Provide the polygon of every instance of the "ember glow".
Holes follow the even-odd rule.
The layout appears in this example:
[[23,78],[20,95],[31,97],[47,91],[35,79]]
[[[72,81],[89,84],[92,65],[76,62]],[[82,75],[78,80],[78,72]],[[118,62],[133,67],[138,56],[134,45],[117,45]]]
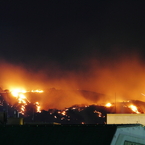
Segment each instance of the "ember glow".
[[93,112],[98,114],[98,117],[102,117],[102,113],[100,112],[95,110],[95,111]]
[[64,117],[66,115],[66,111],[62,111],[61,113]]

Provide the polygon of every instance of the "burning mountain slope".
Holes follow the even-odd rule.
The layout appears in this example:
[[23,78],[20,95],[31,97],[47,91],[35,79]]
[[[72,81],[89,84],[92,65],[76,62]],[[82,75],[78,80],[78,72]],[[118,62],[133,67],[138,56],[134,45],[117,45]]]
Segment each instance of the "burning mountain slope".
[[[89,104],[85,104],[74,102],[76,103],[65,108],[59,109],[55,106],[51,106],[50,102],[50,106],[47,106],[48,112],[43,109],[38,111],[39,104],[38,102],[36,103],[35,101],[47,94],[50,98],[51,98],[55,97],[56,99],[55,94],[59,99],[62,95],[65,99],[65,96],[75,92],[79,93],[84,94],[84,98],[91,94],[93,98],[92,103],[95,97],[96,100],[103,95],[98,93],[92,92],[79,90],[73,91],[68,91],[52,89],[48,89],[50,90],[46,90],[42,93],[43,92],[39,93],[37,91],[29,92],[24,92],[25,96],[26,97],[22,96],[22,100],[15,98],[8,90],[5,92],[1,93],[1,107],[5,108],[6,111],[8,107],[8,113],[13,112],[10,110],[18,110],[24,117],[27,122],[35,121],[46,122],[58,122],[64,124],[95,124],[99,123],[100,124],[104,124],[106,121],[106,114],[109,113],[143,113],[145,112],[144,105],[145,107],[145,102],[134,100],[118,102],[111,102],[106,104],[106,102],[102,103],[101,102],[97,105],[96,101],[95,103]],[[13,99],[14,104],[9,103],[8,102],[6,106],[6,101],[4,101],[4,97],[5,98],[10,101],[12,98],[16,100],[14,101]],[[41,103],[40,102],[40,107],[39,109],[43,108]],[[74,103],[73,101],[69,104]],[[36,99],[31,99],[34,97]],[[27,97],[28,101],[26,99]],[[29,101],[31,100],[32,102]],[[27,102],[22,102],[25,101]]]
[[[104,106],[107,110],[104,112],[117,113],[145,113],[144,103],[145,99],[144,100],[145,76],[145,66],[136,55],[134,56],[130,56],[126,55],[126,56],[115,58],[115,61],[104,61],[104,62],[94,59],[88,60],[84,60],[78,64],[78,69],[70,70],[64,69],[58,65],[49,65],[39,70],[33,70],[30,68],[26,68],[21,65],[15,65],[5,62],[0,61],[0,83],[2,87],[7,90],[0,89],[1,93],[6,103],[7,101],[9,105],[13,106],[17,109],[22,113],[28,112],[30,117],[32,113],[31,109],[34,112],[40,112],[41,110],[56,109],[63,110],[70,107],[75,105],[79,106],[78,113],[82,106],[86,106],[90,107],[93,103],[97,106]],[[22,90],[16,95],[14,90],[18,89]],[[44,90],[41,93],[33,91],[38,89]],[[140,101],[126,101],[126,99],[131,100],[135,100],[139,97]],[[47,89],[52,87],[57,89]],[[57,115],[51,118],[57,118]],[[110,103],[110,104],[106,106],[106,103]],[[41,113],[36,114],[39,116]],[[98,110],[94,111],[97,112]]]
[[[132,101],[135,103],[133,104],[131,100],[130,102],[126,102],[124,105],[124,102],[116,102],[116,105],[112,104],[112,106],[108,107],[109,106],[94,105],[90,105],[86,106],[82,105],[76,105],[66,108],[62,110],[54,109],[50,109],[47,111],[42,110],[42,112],[38,114],[39,113],[34,114],[34,116],[30,116],[25,119],[29,122],[33,121],[32,120],[32,118],[36,118],[33,120],[41,122],[57,122],[63,124],[105,124],[106,122],[106,114],[109,113],[121,113],[126,114],[126,113],[130,114],[133,113],[137,113],[135,109],[134,111],[134,107],[136,107],[140,111],[139,106],[136,106],[135,105],[136,101]],[[132,104],[133,108],[130,108],[130,104]],[[141,103],[145,105],[145,102],[139,102]]]
[[[131,57],[126,56],[120,57],[114,61],[109,61],[99,62],[99,60],[93,59],[87,60],[79,63],[78,66],[81,66],[77,69],[71,70],[67,70],[62,68],[57,65],[50,65],[45,68],[38,70],[34,70],[30,68],[26,68],[21,65],[14,65],[1,60],[0,65],[1,70],[0,73],[0,83],[2,88],[7,89],[11,91],[15,89],[20,89],[26,91],[25,95],[27,95],[27,99],[31,102],[40,102],[42,109],[55,108],[62,109],[66,107],[69,107],[75,104],[84,104],[89,105],[94,104],[98,104],[110,102],[115,102],[115,93],[117,93],[116,97],[117,102],[123,101],[127,98],[130,100],[136,100],[137,97],[139,97],[141,101],[145,101],[143,95],[145,86],[144,84],[145,76],[144,77],[145,71],[145,67],[143,63],[142,64],[136,55]],[[36,93],[32,92],[30,94],[30,90],[34,90],[41,89],[45,91],[40,95]],[[14,102],[18,98],[14,98],[9,102]],[[9,101],[8,95],[5,99]],[[52,87],[57,89],[47,89]],[[95,93],[99,91],[101,93]],[[76,91],[69,91],[74,90]],[[88,91],[81,91],[86,90]]]
[[[49,89],[42,92],[41,91],[39,92],[30,91],[22,90],[21,91],[15,90],[11,91],[7,90],[1,92],[6,101],[12,105],[18,103],[22,104],[33,103],[39,102],[41,105],[41,109],[47,110],[48,109],[54,108],[61,109],[72,106],[76,104],[81,104],[88,105],[99,102],[100,99],[101,101],[101,97],[105,97],[106,95],[88,91],[77,90],[73,91],[69,90],[59,90],[52,88],[54,89]],[[45,101],[46,99],[47,97],[47,101]],[[56,102],[58,103],[53,103]]]

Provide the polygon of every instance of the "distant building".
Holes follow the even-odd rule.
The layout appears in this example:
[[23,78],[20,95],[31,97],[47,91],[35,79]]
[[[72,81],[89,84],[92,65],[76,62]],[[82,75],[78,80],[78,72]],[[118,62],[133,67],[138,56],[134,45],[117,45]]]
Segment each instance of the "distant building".
[[145,125],[145,114],[107,114],[107,124],[141,124]]

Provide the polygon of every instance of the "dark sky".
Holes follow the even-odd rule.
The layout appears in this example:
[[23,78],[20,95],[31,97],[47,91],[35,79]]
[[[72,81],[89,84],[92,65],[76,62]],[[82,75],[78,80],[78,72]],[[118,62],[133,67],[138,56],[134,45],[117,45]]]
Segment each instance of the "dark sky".
[[95,58],[100,60],[111,59],[115,57],[126,53],[130,54],[134,52],[139,52],[142,56],[145,56],[145,43],[144,39],[145,33],[145,1],[107,1],[97,0],[96,2],[90,0],[86,1],[82,0],[78,1],[79,0],[49,0],[33,1],[29,0],[13,1],[0,0],[0,58],[1,58],[12,63],[22,63],[27,66],[41,66],[49,64],[53,62],[67,69],[71,66],[74,67],[83,61],[91,58]]

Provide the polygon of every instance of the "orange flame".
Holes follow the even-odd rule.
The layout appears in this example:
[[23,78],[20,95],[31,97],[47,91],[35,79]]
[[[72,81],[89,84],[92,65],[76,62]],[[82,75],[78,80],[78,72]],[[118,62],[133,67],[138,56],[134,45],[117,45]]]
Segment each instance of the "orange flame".
[[96,110],[93,112],[98,114],[98,117],[102,117],[102,113]]
[[[22,104],[20,113],[24,115],[25,109],[26,104],[27,106],[27,102],[29,102],[29,103],[31,102],[27,99],[26,95],[23,95],[28,92],[43,93],[43,90],[35,90],[29,91],[18,89],[14,89],[10,91],[13,97],[14,96],[16,98],[17,98],[19,104]],[[39,102],[37,102],[35,103],[37,111],[38,112],[40,113],[41,112],[40,109],[41,108]]]
[[108,103],[104,106],[109,107],[113,106],[112,105],[111,103]]
[[130,105],[129,108],[134,112],[138,114],[140,114],[140,113],[135,105]]
[[41,113],[40,108],[41,108],[39,102],[34,103],[36,104],[38,114],[39,113]]
[[41,93],[45,92],[42,90],[32,90],[31,92]]
[[65,110],[64,112],[63,110],[61,114],[65,116],[66,114]]

